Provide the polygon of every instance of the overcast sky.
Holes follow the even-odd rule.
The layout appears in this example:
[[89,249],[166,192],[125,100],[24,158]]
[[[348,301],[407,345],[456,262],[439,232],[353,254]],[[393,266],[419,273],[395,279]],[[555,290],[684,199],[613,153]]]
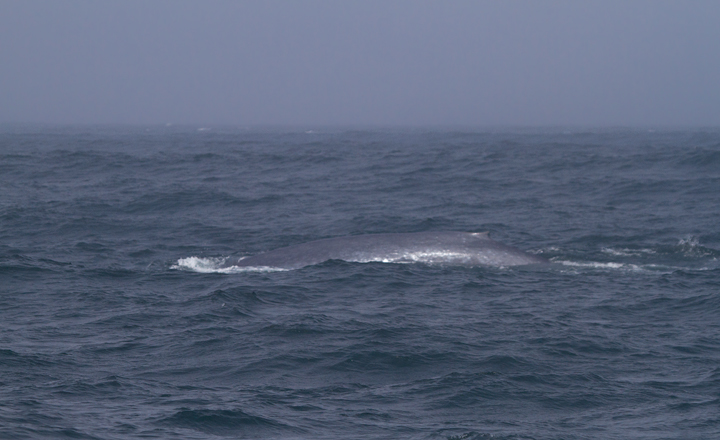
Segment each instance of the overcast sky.
[[0,122],[99,123],[304,124],[457,125],[720,125],[720,1],[606,0],[598,1],[352,0],[197,0],[0,0]]

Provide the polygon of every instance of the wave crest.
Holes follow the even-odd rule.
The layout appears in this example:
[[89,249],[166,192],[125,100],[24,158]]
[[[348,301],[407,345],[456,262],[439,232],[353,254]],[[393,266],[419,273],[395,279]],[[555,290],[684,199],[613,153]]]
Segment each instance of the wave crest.
[[279,268],[262,266],[255,267],[251,266],[246,267],[228,266],[223,265],[228,257],[199,257],[194,256],[186,258],[182,258],[169,268],[173,269],[189,271],[201,273],[231,273],[254,272],[270,272],[283,271],[288,270]]

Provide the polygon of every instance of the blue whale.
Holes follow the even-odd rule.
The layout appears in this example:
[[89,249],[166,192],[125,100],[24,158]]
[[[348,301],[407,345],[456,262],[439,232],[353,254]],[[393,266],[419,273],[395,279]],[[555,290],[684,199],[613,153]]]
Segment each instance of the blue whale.
[[349,262],[380,262],[401,263],[418,262],[430,264],[473,266],[492,266],[499,267],[549,263],[547,259],[495,241],[490,239],[487,232],[476,233],[456,232],[418,232],[407,233],[370,234],[323,239],[273,250],[253,256],[227,259],[222,267],[248,267],[290,269],[296,269],[330,260],[341,260]]

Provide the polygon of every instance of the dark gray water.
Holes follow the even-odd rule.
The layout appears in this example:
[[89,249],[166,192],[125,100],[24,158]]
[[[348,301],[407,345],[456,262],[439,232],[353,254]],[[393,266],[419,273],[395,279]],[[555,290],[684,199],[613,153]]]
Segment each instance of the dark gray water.
[[[2,126],[0,139],[0,438],[105,439],[169,438],[404,439],[706,439],[720,435],[720,130],[579,129],[475,131],[441,130],[245,129],[184,127],[49,127]],[[550,259],[552,265],[532,267],[471,267],[442,264],[355,263],[333,260],[296,270],[227,271],[222,261],[314,240],[349,235],[422,231],[489,231],[494,239]]]

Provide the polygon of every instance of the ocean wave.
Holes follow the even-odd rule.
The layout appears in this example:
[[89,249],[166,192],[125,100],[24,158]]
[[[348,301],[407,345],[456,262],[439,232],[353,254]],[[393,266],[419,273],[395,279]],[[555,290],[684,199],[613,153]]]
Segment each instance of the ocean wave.
[[[660,432],[682,432],[692,438],[717,438],[720,336],[720,235],[716,227],[720,203],[717,170],[720,133],[613,131],[564,135],[558,132],[347,131],[308,135],[305,128],[286,132],[213,129],[198,136],[196,127],[56,130],[0,135],[4,150],[0,167],[6,182],[0,208],[0,386],[0,438],[387,438],[455,439],[638,438]],[[319,237],[435,230],[485,230],[550,259],[552,264],[515,269],[391,263],[441,260],[449,255],[411,254],[393,261],[359,264],[333,260],[288,273],[267,267],[223,267],[235,258]]]
[[706,265],[698,267],[676,266],[649,263],[647,264],[640,264],[620,262],[577,261],[553,259],[550,261],[565,266],[579,268],[583,268],[601,270],[614,270],[624,272],[640,272],[669,273],[677,271],[702,271],[713,270],[717,268],[716,266],[710,266]]
[[189,409],[185,408],[180,410],[173,415],[164,419],[161,423],[194,430],[209,434],[220,435],[249,435],[253,436],[275,434],[285,431],[299,433],[304,431],[298,428],[287,425],[278,421],[248,413],[239,409]]
[[602,248],[602,252],[605,253],[616,256],[640,256],[650,254],[655,254],[658,252],[654,250],[646,248],[639,249],[621,248]]
[[287,271],[287,269],[273,267],[261,266],[253,267],[255,266],[242,267],[234,266],[224,267],[223,264],[227,259],[222,257],[199,257],[194,256],[186,258],[181,258],[169,268],[176,270],[184,270],[202,273],[232,273],[255,272],[272,272]]

